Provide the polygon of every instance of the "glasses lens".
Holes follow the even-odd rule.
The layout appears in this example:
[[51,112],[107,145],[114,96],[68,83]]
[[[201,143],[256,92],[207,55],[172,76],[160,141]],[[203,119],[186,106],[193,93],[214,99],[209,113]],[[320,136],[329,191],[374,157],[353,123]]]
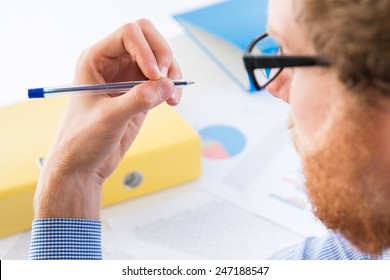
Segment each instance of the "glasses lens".
[[[270,56],[280,55],[280,48],[276,41],[271,38],[273,37],[267,36],[256,43],[252,49],[250,53],[254,55],[272,55]],[[260,68],[254,70],[254,74],[257,82],[262,88],[264,86],[276,76],[281,70],[281,68]]]

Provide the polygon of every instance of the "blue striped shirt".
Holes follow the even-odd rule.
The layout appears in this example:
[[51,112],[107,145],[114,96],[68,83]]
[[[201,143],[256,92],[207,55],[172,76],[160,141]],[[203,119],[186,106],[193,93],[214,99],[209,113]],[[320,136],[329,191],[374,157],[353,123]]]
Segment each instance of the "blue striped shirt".
[[367,254],[362,253],[355,248],[351,243],[342,236],[338,234],[331,233],[327,236],[323,237],[312,237],[306,238],[302,244],[289,247],[271,256],[270,259],[281,260],[368,260],[377,259],[390,260],[390,251],[385,252],[382,256],[375,258]]
[[[101,238],[101,222],[94,220],[70,219],[42,219],[40,220],[34,220],[32,226],[32,234],[29,255],[29,259],[39,260],[58,259],[56,260],[73,259],[91,259],[93,260],[102,259]],[[369,255],[361,253],[357,250],[344,238],[340,235],[336,234],[332,234],[321,238],[316,237],[308,238],[301,244],[287,248],[271,256],[270,259],[327,260],[367,260],[372,259]],[[390,260],[390,250],[378,259],[386,259]]]

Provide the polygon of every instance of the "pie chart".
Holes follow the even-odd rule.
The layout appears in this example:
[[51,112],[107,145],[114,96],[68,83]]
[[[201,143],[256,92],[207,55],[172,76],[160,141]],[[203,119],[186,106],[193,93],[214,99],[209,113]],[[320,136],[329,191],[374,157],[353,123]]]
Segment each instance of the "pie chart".
[[212,159],[228,159],[237,155],[245,148],[246,144],[246,140],[244,135],[237,129],[233,127],[224,125],[214,125],[212,126],[206,127],[200,130],[199,134],[202,140],[202,152],[204,157]]

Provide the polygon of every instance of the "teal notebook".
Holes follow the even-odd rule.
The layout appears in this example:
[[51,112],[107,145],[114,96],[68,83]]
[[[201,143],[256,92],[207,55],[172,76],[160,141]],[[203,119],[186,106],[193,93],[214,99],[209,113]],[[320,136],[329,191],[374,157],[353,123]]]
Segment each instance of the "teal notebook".
[[243,63],[243,54],[248,44],[258,35],[266,31],[267,13],[268,0],[231,0],[173,16],[185,29],[188,34],[230,77],[233,80],[246,90],[251,91],[255,90],[251,84]]

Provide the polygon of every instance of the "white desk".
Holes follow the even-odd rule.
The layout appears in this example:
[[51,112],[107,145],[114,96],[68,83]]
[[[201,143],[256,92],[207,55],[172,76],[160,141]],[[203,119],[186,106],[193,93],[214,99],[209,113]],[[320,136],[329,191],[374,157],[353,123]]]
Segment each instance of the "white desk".
[[[239,90],[200,49],[195,46],[185,34],[180,26],[170,17],[173,14],[220,1],[203,0],[169,1],[150,0],[136,1],[70,0],[61,2],[44,0],[28,1],[17,0],[0,2],[0,34],[1,38],[0,53],[2,64],[0,75],[2,87],[0,91],[0,106],[26,99],[26,88],[33,87],[68,84],[72,82],[74,66],[80,51],[99,40],[126,22],[130,22],[142,17],[151,19],[171,44],[176,58],[181,65],[185,78],[196,81],[196,86],[186,88],[181,103],[177,109],[196,129],[198,122],[194,117],[194,108],[212,106],[207,102],[214,102],[223,89],[229,89],[225,98],[221,98],[221,104],[235,99],[234,92]],[[255,213],[254,208],[245,207],[245,201],[237,205],[227,198],[230,194],[218,196],[224,191],[210,191],[209,186],[219,183],[205,170],[203,177],[198,181],[107,208],[102,209],[104,258],[108,259],[261,259],[286,246],[301,241],[303,236]],[[26,257],[29,238],[29,232],[0,239],[0,259],[21,259]],[[252,97],[258,103],[271,97]],[[248,95],[242,94],[243,102],[248,102]],[[235,104],[225,104],[233,110]]]

